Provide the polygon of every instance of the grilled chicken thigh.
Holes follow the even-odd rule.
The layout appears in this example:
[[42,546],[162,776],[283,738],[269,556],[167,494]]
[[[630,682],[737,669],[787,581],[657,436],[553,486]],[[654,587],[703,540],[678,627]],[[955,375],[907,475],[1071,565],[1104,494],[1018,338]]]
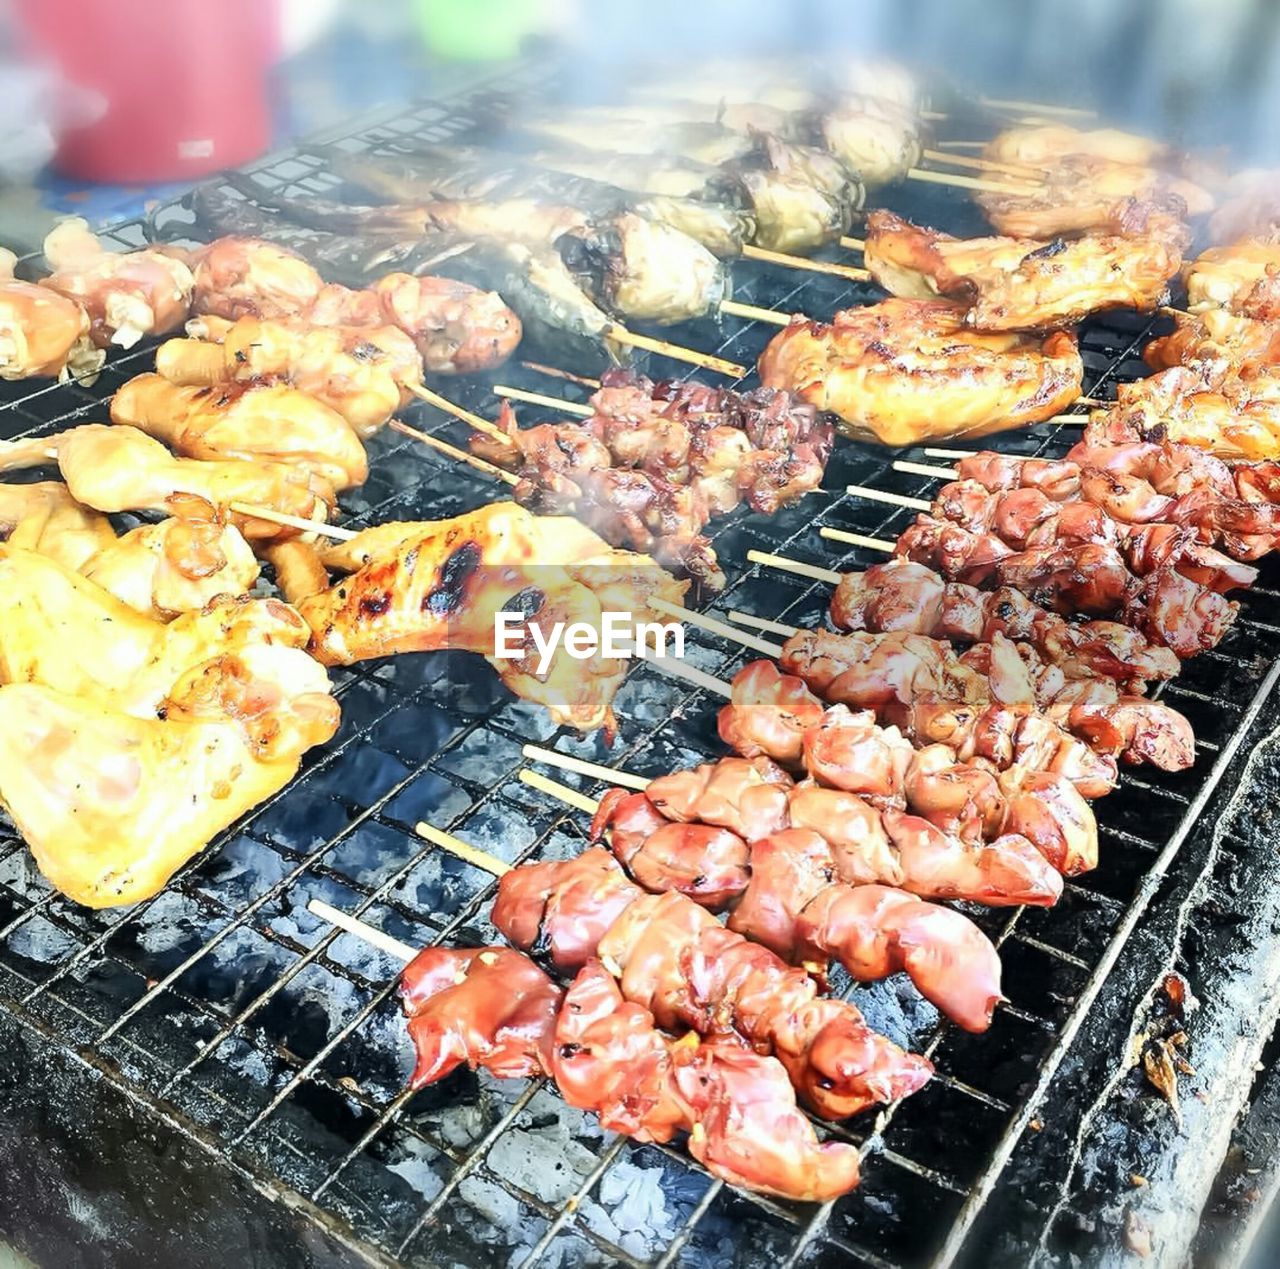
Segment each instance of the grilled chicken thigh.
[[15,258],[11,252],[0,250],[0,379],[11,381],[42,377],[66,378],[73,375],[88,384],[102,364],[106,355],[90,340],[90,317],[78,303],[44,287],[15,279],[13,273]]

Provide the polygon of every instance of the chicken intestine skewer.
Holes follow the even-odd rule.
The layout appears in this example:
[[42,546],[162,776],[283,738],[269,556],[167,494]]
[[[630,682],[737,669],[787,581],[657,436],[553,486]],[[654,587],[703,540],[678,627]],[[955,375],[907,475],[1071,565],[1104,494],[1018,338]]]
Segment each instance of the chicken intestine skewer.
[[794,1091],[780,1062],[725,1039],[704,1039],[693,1031],[675,1040],[657,1029],[651,1011],[624,999],[614,978],[598,959],[585,963],[566,992],[523,954],[507,948],[453,949],[429,947],[418,954],[403,972],[401,997],[417,1059],[409,1086],[416,1089],[443,1078],[462,1063],[504,1078],[550,1075],[569,1105],[596,1113],[604,1130],[621,1133],[641,1142],[665,1142],[685,1130],[691,1155],[728,1184],[793,1200],[819,1202],[835,1198],[857,1186],[859,1151],[843,1142],[819,1143],[812,1126],[796,1107]]

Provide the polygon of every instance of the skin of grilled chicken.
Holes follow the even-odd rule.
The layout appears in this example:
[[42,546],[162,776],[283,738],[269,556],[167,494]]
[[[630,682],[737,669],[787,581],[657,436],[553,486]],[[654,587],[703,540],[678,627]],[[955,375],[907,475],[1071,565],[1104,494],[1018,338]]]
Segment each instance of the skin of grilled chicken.
[[1223,308],[1241,317],[1265,321],[1280,320],[1280,242],[1260,239],[1245,239],[1228,246],[1210,248],[1183,268],[1183,277],[1187,290],[1189,309],[1196,314]]
[[15,279],[12,274],[16,259],[11,251],[0,249],[0,379],[12,381],[43,377],[66,378],[73,374],[89,384],[106,356],[90,339],[90,317],[81,305],[45,287]]
[[310,471],[336,491],[358,486],[368,477],[368,465],[363,443],[341,414],[307,393],[282,383],[223,383],[207,387],[182,386],[149,372],[129,380],[117,390],[111,402],[110,417],[114,424],[137,428],[183,456],[207,461],[228,459],[296,464]]
[[1241,316],[1222,308],[1209,308],[1195,315],[1176,314],[1174,318],[1177,329],[1171,334],[1156,338],[1146,345],[1143,356],[1147,364],[1157,371],[1201,360],[1226,360],[1245,369],[1280,366],[1280,324]]
[[991,140],[983,150],[984,157],[995,162],[1035,167],[1052,168],[1065,158],[1083,157],[1121,165],[1148,167],[1159,164],[1171,157],[1170,146],[1157,140],[1113,129],[1082,130],[1063,125],[1044,125],[1007,129]]
[[271,319],[298,316],[312,305],[325,284],[317,269],[296,253],[277,244],[254,238],[225,236],[190,252],[186,258],[193,272],[192,314],[211,315],[234,321],[245,316]]
[[213,657],[176,684],[162,706],[164,717],[136,717],[89,698],[31,682],[0,686],[0,802],[10,814],[49,882],[75,901],[95,908],[134,903],[157,893],[181,865],[204,848],[212,837],[293,778],[305,749],[331,738],[339,722],[326,673],[303,652],[284,646],[260,645]]
[[168,624],[139,612],[97,584],[40,554],[0,545],[0,683],[37,683],[138,718],[154,718],[182,674],[213,657],[263,643],[302,649],[311,633],[296,611],[275,599],[221,597],[198,611],[184,613]]
[[82,219],[74,218],[57,225],[44,240],[44,253],[52,272],[40,284],[82,305],[89,316],[91,340],[102,349],[113,345],[129,348],[146,335],[164,335],[180,327],[190,313],[193,283],[191,271],[183,261],[164,251],[149,249],[118,253],[107,251]]
[[964,327],[965,306],[943,301],[892,299],[873,306],[839,312],[831,324],[799,319],[773,337],[758,361],[759,377],[766,386],[786,389],[819,408],[837,414],[849,435],[895,446],[915,444],[932,437],[987,434],[1040,421],[1064,409],[1080,394],[1084,369],[1074,335],[1057,331],[1043,340],[1022,334],[972,332]]
[[961,239],[904,221],[886,210],[873,212],[867,220],[865,263],[878,283],[897,296],[926,299],[942,295],[969,303],[964,325],[979,330],[1041,330],[1071,326],[1091,313],[1122,306],[1150,312],[1168,300],[1168,280],[1176,274],[1190,236],[1182,222],[1134,203],[1128,206],[1116,233],[1052,242],[1006,238]]
[[157,350],[156,369],[160,375],[178,385],[210,386],[228,381],[278,380],[310,394],[342,415],[360,437],[367,437],[382,427],[394,413],[411,399],[410,386],[422,382],[422,360],[412,339],[394,326],[355,327],[315,325],[300,318],[265,320],[243,317],[222,333],[221,344],[181,338],[168,341]]
[[[225,459],[215,461],[174,457],[162,444],[133,427],[87,424],[48,437],[0,445],[0,471],[37,466],[56,460],[72,496],[83,505],[108,513],[149,510],[166,514],[174,494],[193,495],[222,510],[235,500],[310,519],[324,519],[335,500],[332,487],[303,467],[277,462]],[[231,518],[246,538],[254,541],[296,536],[298,530],[237,514]]]
[[72,571],[79,571],[97,555],[116,544],[116,534],[107,517],[77,502],[63,482],[47,481],[27,484],[0,484],[0,540],[12,546],[49,556]]

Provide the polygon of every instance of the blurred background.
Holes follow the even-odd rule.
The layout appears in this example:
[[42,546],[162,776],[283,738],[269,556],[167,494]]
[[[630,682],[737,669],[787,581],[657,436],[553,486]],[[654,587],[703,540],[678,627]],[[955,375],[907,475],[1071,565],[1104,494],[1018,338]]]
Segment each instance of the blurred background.
[[719,0],[624,0],[608,5],[554,0],[219,0],[0,0],[0,103],[7,125],[0,139],[0,237],[20,251],[37,245],[52,216],[74,212],[98,223],[129,216],[208,171],[239,163],[383,105],[445,94],[495,76],[513,57],[539,58],[555,91],[578,98],[605,97],[620,75],[672,69],[714,55],[830,50],[901,59],[929,72],[932,82],[998,95],[1097,107],[1106,121],[1158,134],[1185,145],[1227,151],[1233,168],[1275,162],[1280,111],[1280,5],[1271,0],[1157,0],[1077,0],[1072,4],[1016,0],[788,0],[742,4]]

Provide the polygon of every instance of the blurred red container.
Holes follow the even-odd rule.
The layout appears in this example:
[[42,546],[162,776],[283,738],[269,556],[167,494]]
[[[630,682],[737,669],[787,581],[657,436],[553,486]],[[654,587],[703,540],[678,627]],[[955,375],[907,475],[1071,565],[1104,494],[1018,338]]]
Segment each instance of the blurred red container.
[[19,0],[17,10],[35,56],[53,63],[69,82],[102,96],[106,111],[93,123],[66,131],[60,138],[55,165],[69,176],[103,182],[141,182],[190,179],[256,157],[267,150],[271,133],[266,74],[279,49],[279,11],[273,0],[38,0]]

